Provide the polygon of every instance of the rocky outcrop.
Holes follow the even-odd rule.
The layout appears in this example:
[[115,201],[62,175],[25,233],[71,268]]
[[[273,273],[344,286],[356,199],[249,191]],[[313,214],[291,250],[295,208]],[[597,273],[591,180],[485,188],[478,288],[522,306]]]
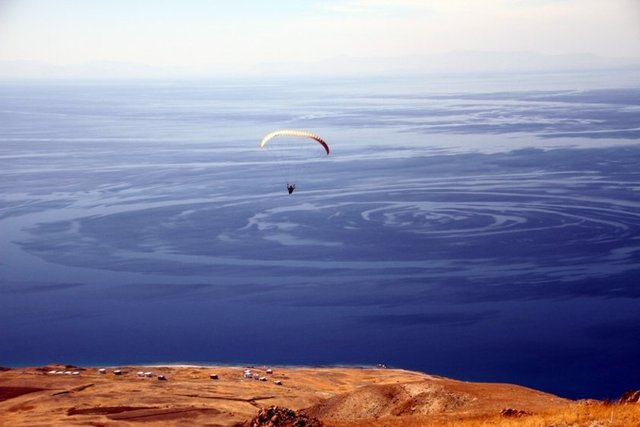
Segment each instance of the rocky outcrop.
[[640,390],[630,390],[623,394],[621,398],[618,401],[618,403],[623,404],[635,404],[640,403]]
[[290,409],[276,406],[273,406],[261,409],[255,417],[249,422],[244,425],[248,427],[322,427],[322,424],[316,419],[299,414]]
[[533,415],[531,413],[526,411],[510,408],[505,408],[500,411],[500,415],[504,417],[520,418],[521,417],[529,415]]

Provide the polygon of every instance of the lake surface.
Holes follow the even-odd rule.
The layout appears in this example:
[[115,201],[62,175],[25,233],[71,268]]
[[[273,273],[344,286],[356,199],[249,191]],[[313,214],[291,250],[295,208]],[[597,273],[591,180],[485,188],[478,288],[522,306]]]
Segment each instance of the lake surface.
[[[284,364],[384,364],[467,380],[517,383],[569,397],[616,397],[640,383],[640,82],[634,78],[606,80],[586,74],[580,76],[460,77],[328,81],[84,82],[4,82],[0,89],[0,365],[21,366],[57,362],[90,365],[169,362]],[[310,143],[300,151],[274,139],[264,151],[257,148],[261,136],[277,128],[304,128],[323,136],[332,147],[329,158]],[[290,197],[285,190],[287,180],[298,187]]]

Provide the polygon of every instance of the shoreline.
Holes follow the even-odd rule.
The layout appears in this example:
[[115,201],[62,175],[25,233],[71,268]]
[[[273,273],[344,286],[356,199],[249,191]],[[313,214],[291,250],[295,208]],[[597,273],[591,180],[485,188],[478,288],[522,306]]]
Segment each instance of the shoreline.
[[9,369],[25,369],[56,365],[57,366],[72,366],[85,369],[94,368],[111,368],[131,366],[150,367],[185,368],[198,368],[221,367],[237,368],[252,367],[266,367],[292,369],[298,368],[319,369],[341,368],[364,369],[391,369],[417,372],[421,371],[383,364],[279,364],[257,363],[240,363],[194,362],[167,362],[139,363],[135,362],[129,363],[99,363],[83,364],[56,362],[41,364],[29,364],[21,365],[0,364],[0,369],[4,368]]

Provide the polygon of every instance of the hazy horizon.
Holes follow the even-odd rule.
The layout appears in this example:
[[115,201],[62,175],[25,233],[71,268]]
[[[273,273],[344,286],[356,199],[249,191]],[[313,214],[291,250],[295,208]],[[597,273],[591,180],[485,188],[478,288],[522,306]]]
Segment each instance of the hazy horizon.
[[313,62],[274,62],[257,64],[251,68],[235,70],[224,70],[212,68],[193,68],[173,66],[152,66],[140,63],[109,61],[96,61],[85,63],[62,65],[36,61],[0,61],[0,79],[137,79],[172,79],[241,78],[247,79],[264,78],[302,78],[385,77],[397,77],[446,73],[455,74],[475,74],[508,73],[519,74],[524,73],[575,72],[579,71],[604,73],[621,71],[640,72],[640,60],[607,58],[589,54],[576,55],[545,55],[528,52],[502,52],[451,51],[446,53],[397,57],[359,57],[341,56]]
[[182,2],[139,0],[135,2],[61,0],[54,2],[39,0],[4,0],[0,5],[0,77],[61,75],[72,78],[95,77],[175,77],[256,75],[262,73],[275,73],[307,75],[447,71],[509,71],[614,67],[640,63],[640,5],[632,0],[535,0],[526,2],[503,0],[481,2],[449,1],[383,0],[279,1],[267,5],[256,0],[244,0],[228,3],[193,0]]

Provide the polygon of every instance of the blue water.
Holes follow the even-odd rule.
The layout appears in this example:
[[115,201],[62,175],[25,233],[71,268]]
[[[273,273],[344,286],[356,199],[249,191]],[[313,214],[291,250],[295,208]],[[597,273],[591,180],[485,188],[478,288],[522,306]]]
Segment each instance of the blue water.
[[[59,83],[4,82],[0,86],[0,365],[21,366],[58,362],[88,365],[169,362],[289,364],[384,364],[467,380],[513,382],[570,397],[615,397],[640,383],[640,81],[609,87],[592,78],[513,79],[464,79],[460,76],[446,79],[301,81],[111,82]],[[305,128],[322,135],[332,147],[332,156],[308,154],[277,157],[256,148],[262,135],[277,128]],[[285,191],[286,180],[295,180],[298,189],[290,197]]]

